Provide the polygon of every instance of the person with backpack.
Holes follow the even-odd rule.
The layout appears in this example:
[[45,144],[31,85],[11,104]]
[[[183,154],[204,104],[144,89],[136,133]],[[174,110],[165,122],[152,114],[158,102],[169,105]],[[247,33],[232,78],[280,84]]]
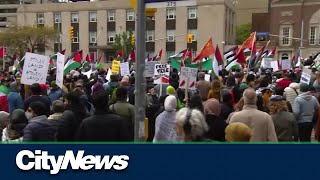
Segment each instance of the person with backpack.
[[283,96],[285,97],[286,101],[288,101],[291,105],[293,109],[294,106],[294,101],[299,94],[301,94],[300,89],[300,84],[293,82],[289,85],[290,86],[284,89],[284,93]]

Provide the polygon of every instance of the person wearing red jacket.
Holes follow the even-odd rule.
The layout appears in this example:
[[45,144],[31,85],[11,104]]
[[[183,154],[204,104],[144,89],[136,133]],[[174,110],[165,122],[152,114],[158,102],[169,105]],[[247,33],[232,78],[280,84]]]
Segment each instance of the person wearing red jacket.
[[285,73],[284,78],[280,79],[277,83],[277,86],[282,88],[283,90],[287,87],[289,87],[289,86],[292,82],[290,79],[288,74],[286,74]]

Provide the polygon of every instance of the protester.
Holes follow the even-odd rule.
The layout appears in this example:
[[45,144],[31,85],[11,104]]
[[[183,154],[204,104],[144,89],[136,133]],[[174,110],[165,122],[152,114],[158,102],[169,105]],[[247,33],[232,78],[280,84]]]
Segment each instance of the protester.
[[247,126],[246,124],[238,122],[237,122],[230,124],[226,127],[225,132],[226,135],[225,136],[226,141],[231,142],[249,142],[252,136],[252,129]]
[[209,91],[207,99],[215,98],[215,100],[216,98],[219,102],[221,97],[221,92],[222,86],[221,88],[221,83],[218,79],[214,79],[212,83],[211,88]]
[[64,103],[60,100],[55,100],[54,102],[53,100],[52,106],[52,110],[53,114],[51,114],[48,118],[48,120],[52,120],[57,121],[61,120],[62,115],[64,111]]
[[50,100],[47,96],[41,95],[42,92],[40,84],[36,83],[34,84],[32,84],[30,88],[32,95],[25,100],[24,103],[24,107],[25,111],[27,111],[31,103],[36,102],[40,102],[44,104],[42,105],[45,105],[46,112],[45,115],[48,116],[50,115],[50,108],[51,104]]
[[293,109],[294,107],[294,102],[296,98],[300,93],[301,95],[300,88],[300,84],[293,82],[290,85],[284,89],[284,94],[283,94],[286,99],[290,104],[292,107]]
[[164,106],[165,110],[156,118],[155,129],[155,133],[154,137],[153,142],[163,142],[167,141],[171,142],[176,141],[178,140],[177,135],[175,129],[176,109],[177,107],[177,100],[175,96],[170,95],[165,99]]
[[156,117],[154,116],[156,112],[157,112],[160,107],[159,100],[156,93],[156,90],[155,90],[153,85],[148,85],[147,89],[146,100],[146,119],[147,117],[149,121],[148,125],[150,126],[146,127],[149,129],[149,134],[148,141],[152,141],[155,131],[155,121]]
[[202,112],[204,112],[204,107],[202,101],[202,97],[199,95],[195,95],[191,97],[189,103],[189,108],[192,109],[196,109]]
[[83,120],[81,124],[78,132],[76,138],[77,141],[111,141],[115,142],[120,141],[129,141],[133,139],[132,133],[129,129],[129,125],[127,121],[119,116],[114,114],[107,110],[108,108],[108,96],[103,92],[98,92],[93,95],[93,104],[96,110],[93,116],[91,116]]
[[50,85],[51,89],[50,92],[48,96],[49,98],[51,103],[57,100],[58,100],[63,97],[63,93],[62,89],[60,89],[57,85],[55,81],[52,81]]
[[0,111],[0,137],[1,137],[3,130],[4,129],[6,128],[8,123],[9,123],[9,118],[10,114],[4,111]]
[[24,109],[24,105],[23,100],[19,92],[20,91],[19,84],[18,86],[17,82],[13,82],[11,83],[10,84],[10,92],[7,97],[8,101],[9,114],[13,114],[11,113],[16,109]]
[[206,137],[206,133],[207,133],[209,129],[204,116],[200,111],[195,109],[184,108],[180,110],[179,110],[176,115],[176,133],[180,139],[182,141],[186,142],[190,142],[195,141],[193,142],[207,141]]
[[298,141],[298,126],[295,118],[293,114],[293,113],[288,112],[288,109],[287,104],[285,100],[282,96],[277,95],[270,97],[270,102],[269,106],[271,117],[272,117],[275,128],[275,130],[277,135],[278,141],[290,142],[291,141]]
[[277,82],[277,86],[281,87],[283,90],[288,87],[289,87],[289,86],[292,82],[290,79],[289,74],[285,73],[283,78],[278,80]]
[[[315,97],[313,97],[309,91],[309,85],[301,82],[300,87],[301,94],[295,99],[293,107],[293,111],[297,120],[299,129],[299,140],[303,142],[310,142],[311,140],[311,135],[313,127],[313,122],[312,124],[313,117],[319,110],[319,103]],[[319,115],[318,118],[320,118]]]
[[7,127],[3,130],[2,137],[2,142],[22,142],[23,140],[23,129],[27,126],[28,122],[28,120],[25,115],[25,113],[23,109],[16,109],[11,113],[10,122]]
[[106,87],[105,88],[107,95],[109,98],[110,100],[111,98],[113,93],[120,85],[118,81],[118,75],[111,75],[110,77],[110,81]]
[[208,96],[208,93],[210,89],[210,82],[205,80],[205,73],[201,72],[198,75],[198,79],[199,79],[197,83],[196,84],[196,88],[199,89],[200,94],[202,101],[206,101]]
[[320,92],[320,72],[317,72],[316,75],[316,79],[313,84],[313,86],[317,92]]
[[230,120],[230,124],[236,122],[240,122],[245,124],[251,128],[253,130],[252,135],[250,141],[255,142],[261,142],[270,141],[277,142],[277,138],[274,126],[272,119],[270,115],[261,111],[257,110],[257,95],[256,93],[253,89],[249,88],[244,91],[243,95],[244,105],[243,110],[239,112],[237,112],[232,116]]
[[23,133],[23,141],[43,141],[41,142],[50,141],[55,141],[56,139],[57,126],[55,122],[51,121],[48,120],[46,116],[47,110],[45,105],[41,102],[32,102],[28,108],[26,112],[26,116],[28,120],[28,125],[24,128]]
[[204,114],[206,119],[206,123],[208,124],[209,129],[207,133],[207,138],[208,138],[215,141],[225,141],[225,128],[226,128],[228,124],[225,121],[225,120],[219,117],[220,115],[221,109],[219,101],[213,98],[212,99],[208,99],[205,103],[204,101]]
[[227,93],[223,95],[221,105],[220,103],[221,107],[221,111],[220,116],[223,120],[227,120],[229,116],[234,110],[233,102],[232,101],[232,97],[230,93]]

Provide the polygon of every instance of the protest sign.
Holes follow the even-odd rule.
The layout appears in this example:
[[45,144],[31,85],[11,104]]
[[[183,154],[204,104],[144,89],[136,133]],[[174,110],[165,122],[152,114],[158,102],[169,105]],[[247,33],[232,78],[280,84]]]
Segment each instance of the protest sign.
[[130,75],[129,64],[128,62],[123,62],[125,63],[120,63],[120,72],[121,76],[123,76]]
[[205,81],[209,81],[210,83],[210,74],[205,74]]
[[262,63],[263,68],[272,68],[271,65],[271,63],[273,59],[271,58],[263,58]]
[[291,64],[289,60],[282,60],[281,63],[282,70],[290,70],[291,68]]
[[50,57],[37,54],[27,52],[25,56],[24,64],[23,69],[22,77],[21,78],[21,82],[22,84],[31,85],[35,83],[44,84],[46,83],[47,74],[48,72],[49,62],[49,58]]
[[154,84],[167,84],[169,83],[170,69],[170,65],[168,64],[155,64],[154,69]]
[[277,61],[271,61],[271,67],[273,70],[273,72],[275,72],[279,70],[278,63]]
[[110,81],[111,71],[111,70],[112,69],[108,68],[106,77],[104,78],[109,81]]
[[63,54],[57,53],[57,59],[56,63],[57,67],[56,72],[56,82],[57,86],[59,86],[62,90],[63,84],[63,80],[64,70],[64,66],[65,56]]
[[196,82],[198,69],[194,68],[183,67],[181,71],[180,77],[179,88],[188,89],[195,89],[195,84]]
[[154,75],[154,70],[155,64],[159,64],[159,61],[148,61],[147,63],[146,61],[145,68],[145,77],[153,77]]
[[312,74],[311,70],[305,67],[303,67],[303,71],[301,75],[300,84],[303,83],[309,84],[311,79],[311,72]]
[[112,62],[112,74],[119,74],[120,68],[120,61],[114,60]]

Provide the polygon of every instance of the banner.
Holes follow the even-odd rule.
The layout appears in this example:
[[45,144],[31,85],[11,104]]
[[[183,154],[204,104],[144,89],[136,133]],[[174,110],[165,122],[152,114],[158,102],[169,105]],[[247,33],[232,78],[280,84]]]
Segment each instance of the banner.
[[63,54],[57,53],[57,57],[56,66],[57,66],[56,71],[56,81],[57,87],[58,85],[61,89],[63,88],[63,84],[64,68],[65,56]]
[[263,68],[272,68],[271,63],[273,60],[273,58],[263,58],[262,63]]
[[170,69],[170,65],[168,64],[155,64],[154,71],[154,84],[167,84],[169,83]]
[[282,60],[281,63],[282,70],[290,70],[291,68],[291,64],[289,60]]
[[179,88],[186,89],[184,88],[191,89],[195,89],[195,84],[196,82],[198,69],[194,68],[183,67],[181,71],[180,77]]
[[160,64],[159,61],[148,61],[147,63],[146,61],[145,68],[145,77],[153,77],[154,75],[154,70],[155,64]]
[[310,85],[308,84],[310,84],[311,76],[312,71],[309,69],[305,67],[303,67],[303,71],[301,75],[300,84],[303,83]]
[[112,74],[119,74],[120,68],[120,61],[114,60],[112,62]]
[[25,55],[25,57],[22,75],[21,78],[21,82],[22,84],[31,85],[35,83],[44,84],[46,83],[47,74],[48,72],[49,62],[49,58],[50,57],[37,54],[27,52]]
[[120,63],[120,70],[121,76],[123,76],[130,75],[129,64],[128,62],[123,62],[125,63]]
[[271,67],[273,70],[273,72],[275,72],[279,70],[278,63],[277,61],[271,61]]
[[[202,69],[203,71],[207,71],[212,70],[212,59],[208,59],[208,60],[202,62]],[[180,62],[176,60],[172,59],[174,60],[171,60],[171,68],[174,68],[178,70],[179,72],[180,70]],[[199,64],[194,64],[186,63],[185,66],[188,67],[199,69]]]

